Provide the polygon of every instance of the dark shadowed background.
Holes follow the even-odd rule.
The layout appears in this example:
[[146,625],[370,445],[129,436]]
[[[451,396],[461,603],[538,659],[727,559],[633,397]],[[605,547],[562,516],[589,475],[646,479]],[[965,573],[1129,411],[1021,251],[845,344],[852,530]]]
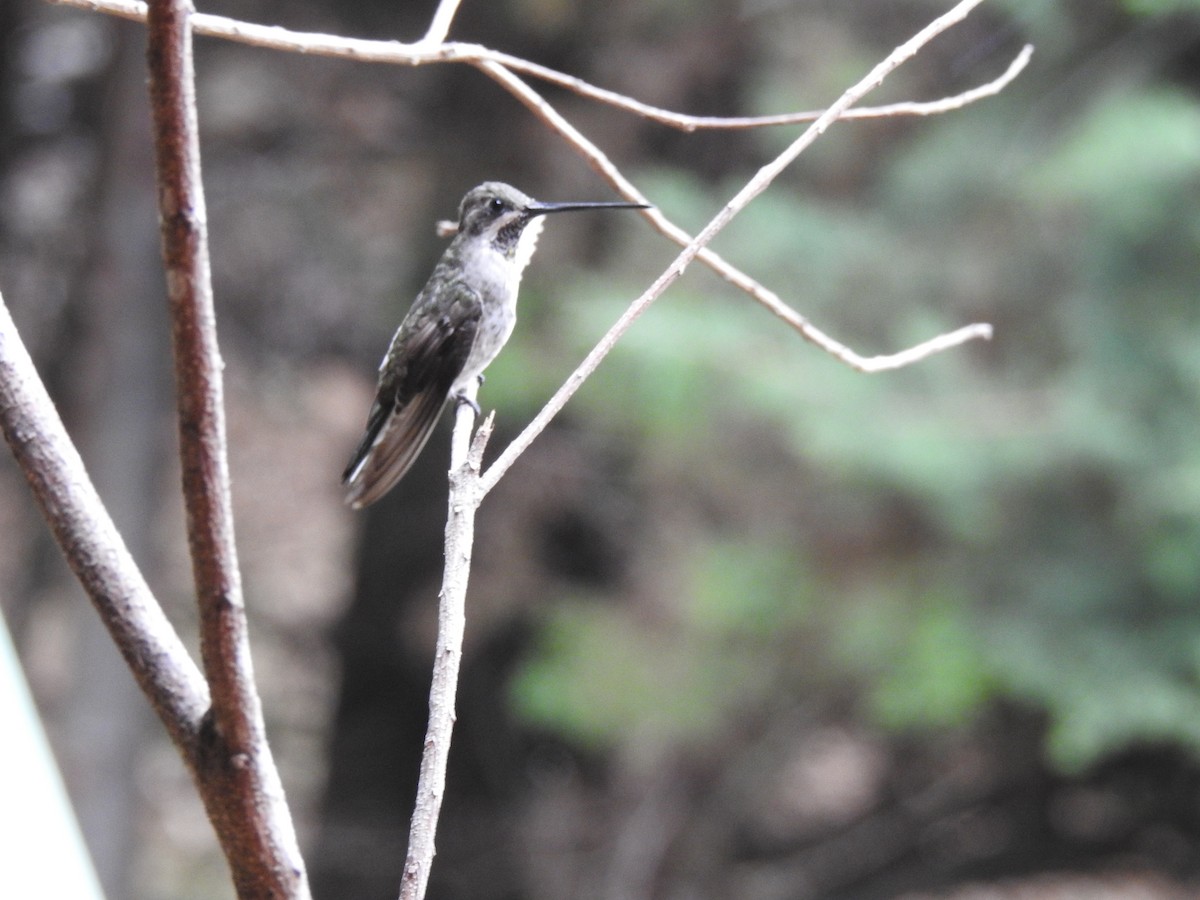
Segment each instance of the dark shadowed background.
[[[1192,897],[1200,887],[1200,4],[1194,0],[992,0],[897,73],[869,102],[938,98],[997,76],[1026,41],[1038,47],[1030,69],[1001,96],[940,118],[838,124],[716,241],[716,249],[863,354],[888,352],[974,320],[994,322],[997,337],[892,374],[861,376],[830,360],[699,266],[668,291],[481,509],[458,723],[431,897],[505,900],[741,898]],[[493,83],[467,68],[371,66],[198,39],[198,88],[214,279],[226,373],[238,540],[266,716],[319,900],[395,897],[424,727],[445,506],[446,428],[394,494],[362,515],[342,506],[338,476],[363,424],[380,354],[443,246],[433,227],[474,183],[500,178],[544,200],[614,199],[589,167]],[[26,0],[0,4],[0,287],[117,523],[175,623],[192,636],[194,620],[178,483],[163,277],[158,256],[141,25]],[[224,866],[185,772],[53,546],[14,464],[0,458],[0,597],[110,898],[232,897]],[[482,42],[677,111],[733,115],[821,108],[950,0],[465,0],[451,37]],[[499,414],[493,453],[522,427],[619,312],[675,254],[635,216],[578,216],[552,220],[523,286],[519,328],[480,394]],[[799,129],[681,134],[549,89],[547,95],[680,224],[696,229]],[[422,34],[434,3],[202,2],[203,10],[298,29],[407,40]]]

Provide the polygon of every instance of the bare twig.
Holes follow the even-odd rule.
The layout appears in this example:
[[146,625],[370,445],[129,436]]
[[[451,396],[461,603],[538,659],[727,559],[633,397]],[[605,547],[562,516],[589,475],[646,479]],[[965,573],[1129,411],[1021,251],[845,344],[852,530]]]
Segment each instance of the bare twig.
[[[465,602],[473,548],[475,515],[480,502],[479,478],[482,453],[492,430],[493,416],[489,415],[472,440],[474,413],[469,404],[459,404],[453,432],[449,481],[449,510],[445,534],[445,569],[439,603],[438,632],[430,695],[430,711],[400,895],[401,900],[419,900],[424,897],[434,855],[436,829],[445,788],[446,770],[455,715],[455,701],[465,628]],[[477,386],[473,382],[468,391],[473,400]]]
[[[632,324],[686,269],[712,239],[721,230],[853,104],[880,85],[891,72],[913,56],[932,39],[966,17],[983,0],[962,0],[957,5],[898,47],[823,113],[802,135],[772,161],[760,169],[750,180],[682,251],[663,273],[624,313],[521,433],[500,455],[482,476],[481,490],[486,495],[598,366]],[[780,303],[776,313],[788,312],[801,334],[862,371],[876,371],[900,366],[971,339],[991,337],[990,325],[977,324],[937,338],[893,356],[864,358],[819,332],[801,316]],[[489,66],[485,69],[495,77],[502,75]],[[657,211],[649,210],[643,213],[649,217],[657,215]]]
[[223,390],[208,258],[205,203],[201,180],[189,17],[192,13],[190,0],[154,0],[147,17],[150,94],[154,128],[160,219],[175,360],[181,460],[189,542],[200,613],[201,657],[212,698],[199,755],[201,793],[229,863],[240,897],[306,897],[308,890],[304,867],[266,737],[260,702],[253,679],[244,606],[234,538],[226,447]]
[[460,4],[460,0],[441,0],[433,16],[429,27],[423,39],[424,43],[435,45],[445,42],[447,36],[454,17]]
[[[827,335],[786,303],[775,293],[729,263],[714,251],[704,245],[695,256],[727,282],[750,296],[792,327],[804,338],[852,368],[865,373],[872,373],[901,367],[970,340],[991,338],[991,325],[978,323],[935,337],[916,346],[894,354],[865,357]],[[481,63],[478,68],[500,83],[533,112],[541,121],[558,134],[583,156],[597,173],[612,185],[617,192],[633,202],[648,202],[644,196],[607,157],[602,151],[520,78],[503,67],[492,63]],[[690,246],[694,237],[673,223],[656,207],[640,213],[662,234],[682,247]],[[1001,78],[1005,83],[1027,63],[1032,48],[1026,47]],[[621,334],[632,323],[631,319],[622,326]]]
[[203,715],[209,704],[209,691],[200,673],[157,602],[103,504],[17,332],[6,305],[0,297],[0,427],[65,558],[88,595],[141,688],[192,769]]
[[[488,51],[475,58],[463,56],[457,60],[475,65],[492,62],[524,75],[554,84],[582,96],[640,116],[663,125],[687,132],[702,130],[742,130],[801,124],[816,120],[822,114],[821,110],[743,117],[724,117],[689,115],[647,104],[617,92],[595,86],[576,77],[503,53]],[[871,119],[905,116],[929,116],[953,111],[999,92],[1018,75],[1028,61],[1033,48],[1027,45],[999,78],[960,94],[931,101],[905,101],[878,107],[848,109],[841,114],[840,119]]]
[[[595,86],[579,78],[475,43],[443,42],[460,0],[442,0],[424,38],[414,43],[353,38],[295,31],[276,26],[267,26],[199,12],[192,19],[196,34],[221,38],[263,48],[376,63],[414,65],[437,63],[495,64],[676,129],[690,132],[702,129],[747,129],[808,123],[818,118],[822,111],[802,111],[772,115],[741,117],[694,116],[650,105],[614,91]],[[1011,66],[1011,74],[959,95],[928,102],[902,102],[874,108],[859,108],[846,111],[841,118],[860,119],[900,116],[926,116],[948,112],[999,92],[1025,64],[1020,55]],[[48,0],[53,3],[143,22],[147,5],[139,0]]]

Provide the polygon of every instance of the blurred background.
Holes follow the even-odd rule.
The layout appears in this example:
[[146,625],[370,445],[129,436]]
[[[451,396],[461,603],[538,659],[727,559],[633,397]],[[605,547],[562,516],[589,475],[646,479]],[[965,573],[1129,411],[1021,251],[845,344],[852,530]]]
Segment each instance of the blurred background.
[[[488,499],[480,515],[459,716],[431,897],[494,900],[593,898],[1192,897],[1200,890],[1200,9],[1198,0],[991,0],[890,78],[871,104],[952,94],[997,76],[1026,41],[1037,47],[1030,69],[1000,96],[943,117],[838,124],[716,241],[717,250],[863,354],[886,353],[971,321],[992,321],[997,336],[894,373],[865,377],[832,361],[698,265],[665,295]],[[198,40],[198,88],[214,279],[226,376],[238,539],[266,716],[318,899],[395,897],[424,730],[445,508],[446,427],[396,492],[362,515],[343,507],[338,476],[365,419],[380,354],[443,246],[432,228],[476,182],[501,178],[544,200],[613,198],[590,168],[493,83],[468,68],[371,66]],[[0,4],[0,288],[118,524],[168,613],[194,647],[194,612],[178,491],[168,330],[155,215],[141,26],[29,0]],[[0,599],[109,897],[231,898],[226,869],[184,770],[54,547],[8,454],[0,462]],[[700,114],[739,115],[822,107],[946,7],[950,0],[466,0],[452,32],[659,105]],[[518,330],[484,385],[480,402],[499,411],[492,455],[523,426],[625,305],[676,255],[634,215],[556,217],[524,282]],[[800,129],[682,134],[550,89],[547,95],[678,223],[697,229]],[[201,4],[203,10],[301,30],[405,40],[422,35],[434,3],[249,0]]]

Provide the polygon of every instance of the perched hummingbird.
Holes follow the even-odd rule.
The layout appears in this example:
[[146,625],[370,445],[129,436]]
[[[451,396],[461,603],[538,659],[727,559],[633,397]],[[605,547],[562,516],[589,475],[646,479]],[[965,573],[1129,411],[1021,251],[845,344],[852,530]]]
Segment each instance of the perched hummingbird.
[[347,502],[356,510],[377,501],[399,481],[422,451],[449,398],[474,404],[464,392],[497,355],[511,335],[515,323],[517,295],[521,277],[532,256],[546,214],[587,209],[648,208],[642,204],[615,202],[539,203],[505,183],[487,182],[469,191],[460,203],[457,233],[399,327],[380,366],[376,396],[368,416],[365,432],[341,478],[347,489]]

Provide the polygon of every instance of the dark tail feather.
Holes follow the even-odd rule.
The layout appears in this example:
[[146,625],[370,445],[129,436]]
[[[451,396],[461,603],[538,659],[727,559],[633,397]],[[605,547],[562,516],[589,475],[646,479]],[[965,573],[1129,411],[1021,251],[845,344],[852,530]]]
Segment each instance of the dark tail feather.
[[413,397],[400,410],[373,410],[366,433],[343,474],[343,483],[348,487],[346,501],[352,508],[358,509],[374,503],[390,490],[410,468],[429,439],[445,405],[445,396],[435,391],[425,391]]

